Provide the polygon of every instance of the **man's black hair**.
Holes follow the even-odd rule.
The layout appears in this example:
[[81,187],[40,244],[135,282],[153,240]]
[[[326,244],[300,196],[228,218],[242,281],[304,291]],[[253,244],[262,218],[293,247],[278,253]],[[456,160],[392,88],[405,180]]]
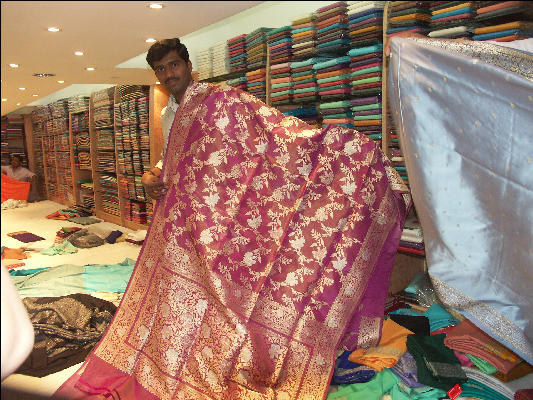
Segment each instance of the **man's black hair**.
[[17,158],[20,162],[22,165],[24,162],[24,157],[22,155],[18,154],[10,154],[10,162],[15,158]]
[[170,39],[165,39],[155,42],[150,48],[147,53],[146,60],[152,69],[154,68],[153,63],[155,61],[159,61],[164,57],[171,51],[175,50],[178,54],[185,62],[189,62],[189,54],[187,49],[185,45],[181,43],[178,38],[174,38]]

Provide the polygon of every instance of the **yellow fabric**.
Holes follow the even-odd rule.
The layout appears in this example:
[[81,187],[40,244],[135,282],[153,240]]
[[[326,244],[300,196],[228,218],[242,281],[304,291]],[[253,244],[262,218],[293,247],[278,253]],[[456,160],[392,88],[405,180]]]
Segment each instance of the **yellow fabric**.
[[414,19],[422,20],[427,21],[431,21],[431,17],[429,15],[425,14],[418,13],[414,13],[412,14],[411,14],[400,16],[391,17],[390,20],[392,22],[402,21]]
[[351,353],[347,360],[357,363],[366,365],[379,371],[394,366],[402,355],[407,351],[406,341],[409,334],[414,333],[396,323],[389,318],[383,322],[382,336],[377,347],[371,347],[368,349],[358,349]]

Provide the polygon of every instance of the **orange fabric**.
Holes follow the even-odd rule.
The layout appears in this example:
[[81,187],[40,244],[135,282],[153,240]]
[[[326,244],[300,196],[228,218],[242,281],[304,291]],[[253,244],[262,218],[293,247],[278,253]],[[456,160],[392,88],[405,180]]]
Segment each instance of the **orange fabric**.
[[351,72],[351,69],[341,69],[343,70],[332,71],[324,73],[316,74],[316,79],[323,79],[335,76],[340,75],[346,74]]
[[397,363],[399,359],[407,350],[406,342],[408,335],[413,334],[411,331],[396,323],[389,318],[383,324],[382,335],[378,346],[367,349],[358,349],[352,352],[348,358],[349,361],[369,366],[381,372],[383,369],[392,367]]
[[13,179],[2,173],[1,176],[1,203],[9,199],[18,200],[27,200],[29,194],[31,183],[29,182],[24,182]]

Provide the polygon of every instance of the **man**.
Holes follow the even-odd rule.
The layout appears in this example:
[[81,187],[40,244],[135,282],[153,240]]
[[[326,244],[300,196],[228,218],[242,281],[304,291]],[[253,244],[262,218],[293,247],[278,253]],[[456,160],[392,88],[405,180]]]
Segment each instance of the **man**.
[[34,182],[35,180],[36,174],[32,172],[26,168],[22,167],[22,163],[23,161],[22,156],[18,155],[11,155],[10,165],[1,167],[1,171],[9,177],[20,181],[29,182]]
[[410,200],[407,189],[379,147],[368,137],[356,131],[332,125],[316,130],[302,120],[281,113],[248,93],[229,86],[192,82],[191,65],[177,38],[159,42],[148,53],[147,60],[179,105],[166,141],[164,170],[155,169],[144,178],[159,200],[149,230],[122,301],[104,337],[79,370],[55,394],[71,399],[90,394],[96,398],[147,399],[324,399],[333,369],[337,349],[351,350],[378,344],[391,271]]
[[[163,157],[165,153],[168,140],[168,135],[179,103],[186,89],[192,81],[192,66],[187,49],[177,38],[161,40],[153,44],[149,50],[147,56],[147,61],[154,71],[158,79],[171,95],[168,103],[161,113],[161,121],[164,137],[164,142]],[[144,174],[141,181],[148,195],[157,200],[165,194],[167,187],[160,179],[162,165],[162,161],[159,161],[154,168]]]

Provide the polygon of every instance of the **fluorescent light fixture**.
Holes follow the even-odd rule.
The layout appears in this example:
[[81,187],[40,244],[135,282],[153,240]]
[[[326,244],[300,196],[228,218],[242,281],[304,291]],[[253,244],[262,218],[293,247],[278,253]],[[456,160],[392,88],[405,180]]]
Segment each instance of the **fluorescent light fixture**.
[[32,94],[33,97],[38,97],[38,94]]
[[13,68],[17,68],[20,66],[18,64],[12,63],[8,65]]
[[151,43],[156,42],[156,39],[152,38],[148,38],[147,40],[146,38],[146,43]]
[[21,105],[20,101],[19,103],[16,103],[17,106]]
[[162,9],[164,7],[163,4],[159,3],[150,3],[148,7],[152,9]]
[[73,53],[76,54],[74,55],[81,56],[85,54],[81,51],[77,51]]
[[47,30],[51,32],[58,32],[62,29],[55,27],[49,27]]
[[58,80],[57,82],[59,83],[63,83],[66,81],[62,80]]
[[89,71],[93,71],[96,69],[93,67],[87,67],[86,70]]
[[17,88],[20,90],[26,90],[26,88],[22,87]]

